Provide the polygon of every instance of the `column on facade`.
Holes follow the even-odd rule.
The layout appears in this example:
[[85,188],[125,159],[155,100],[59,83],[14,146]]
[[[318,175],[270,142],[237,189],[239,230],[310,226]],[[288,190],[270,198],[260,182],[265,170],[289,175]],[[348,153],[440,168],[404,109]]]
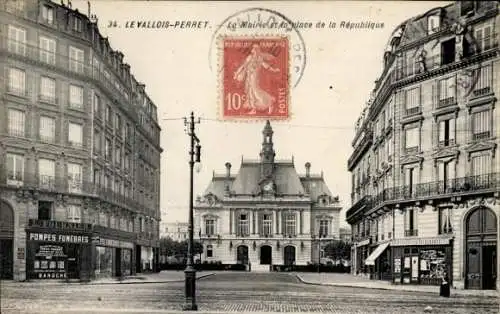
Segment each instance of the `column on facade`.
[[278,232],[278,210],[276,209],[274,210],[273,211],[273,222],[274,226],[270,226],[272,227],[272,234],[277,234]]
[[257,233],[256,230],[257,225],[256,220],[256,211],[254,208],[252,211],[252,234],[256,234]]
[[233,233],[233,217],[234,215],[233,210],[231,207],[229,210],[229,234],[232,235]]
[[300,209],[299,214],[300,220],[300,222],[299,229],[300,227],[299,234],[301,234],[302,236],[303,232],[303,209]]
[[276,231],[275,233],[277,234],[281,234],[280,229],[281,223],[281,219],[280,219],[282,211],[281,209],[279,210],[277,210],[276,215]]

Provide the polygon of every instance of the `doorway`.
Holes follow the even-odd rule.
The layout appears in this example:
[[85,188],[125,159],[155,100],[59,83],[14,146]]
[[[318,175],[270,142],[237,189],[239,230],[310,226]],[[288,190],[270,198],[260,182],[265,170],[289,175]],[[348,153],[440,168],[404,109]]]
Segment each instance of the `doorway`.
[[295,247],[293,246],[286,246],[284,249],[284,265],[287,266],[291,266],[295,264]]
[[141,254],[142,248],[140,245],[136,245],[135,250],[135,261],[136,273],[141,273],[142,271],[142,263]]
[[493,211],[484,206],[481,206],[471,212],[466,219],[466,250],[465,267],[466,271],[465,280],[465,285],[467,289],[496,289],[497,265],[497,221],[496,216]]
[[237,249],[237,263],[239,264],[248,265],[248,246],[244,245],[240,245]]
[[271,265],[272,263],[272,250],[271,246],[267,245],[265,245],[260,248],[260,264],[263,265]]
[[14,226],[14,216],[13,211],[11,206],[4,201],[0,200],[0,279],[9,280],[13,279],[13,272],[14,256],[13,252]]

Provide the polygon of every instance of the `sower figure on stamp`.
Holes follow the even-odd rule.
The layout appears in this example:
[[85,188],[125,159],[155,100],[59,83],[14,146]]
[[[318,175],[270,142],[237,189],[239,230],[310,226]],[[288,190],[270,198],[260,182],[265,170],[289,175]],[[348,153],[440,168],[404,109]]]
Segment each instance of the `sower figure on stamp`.
[[262,67],[273,72],[279,72],[280,70],[270,65],[267,61],[273,60],[275,58],[273,55],[263,52],[257,44],[254,44],[250,54],[239,68],[234,73],[234,79],[240,82],[244,81],[247,98],[243,106],[248,109],[250,109],[250,114],[255,114],[259,110],[263,110],[268,109],[270,114],[272,111],[274,101],[275,103],[275,98],[260,87],[259,80],[259,74],[261,67]]

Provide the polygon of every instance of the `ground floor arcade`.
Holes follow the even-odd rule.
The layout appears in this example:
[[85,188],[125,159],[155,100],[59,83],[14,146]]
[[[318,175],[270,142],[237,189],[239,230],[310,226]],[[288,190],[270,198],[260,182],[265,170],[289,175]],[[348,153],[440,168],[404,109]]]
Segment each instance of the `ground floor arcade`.
[[278,265],[282,266],[297,265],[306,265],[319,258],[319,246],[313,241],[305,239],[301,240],[294,239],[292,240],[273,240],[257,239],[253,240],[247,239],[225,239],[223,240],[203,241],[203,245],[204,249],[201,258],[202,262],[206,261],[220,262],[224,264],[267,265]]

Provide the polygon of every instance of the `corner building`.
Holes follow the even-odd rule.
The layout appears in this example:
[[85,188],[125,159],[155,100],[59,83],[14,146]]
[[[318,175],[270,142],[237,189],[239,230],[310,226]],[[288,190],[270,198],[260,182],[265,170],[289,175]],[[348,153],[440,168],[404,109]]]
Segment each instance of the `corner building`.
[[0,5],[0,26],[3,35],[0,39],[0,71],[5,79],[0,83],[0,222],[1,278],[18,280],[62,278],[88,280],[105,276],[122,276],[155,269],[158,258],[160,212],[159,208],[160,156],[160,128],[157,122],[157,109],[145,92],[145,86],[137,81],[130,72],[130,66],[123,61],[124,54],[111,48],[107,38],[100,35],[96,20],[66,6],[43,0],[3,1]]
[[446,273],[453,287],[461,289],[497,289],[499,285],[498,273],[500,269],[499,251],[500,195],[499,128],[500,116],[497,103],[500,92],[500,66],[498,42],[498,1],[462,1],[431,10],[402,23],[394,32],[384,53],[384,66],[382,74],[375,84],[372,96],[357,123],[352,154],[348,161],[348,168],[352,175],[352,204],[346,215],[352,230],[353,242],[352,257],[354,273],[401,284],[439,285]]
[[214,173],[212,180],[202,196],[197,199],[195,210],[195,232],[203,245],[202,262],[219,262],[223,264],[236,264],[251,265],[252,270],[267,270],[275,266],[305,265],[319,262],[324,245],[329,241],[339,240],[339,213],[341,209],[338,198],[333,196],[321,175],[310,173],[310,163],[306,163],[306,175],[298,175],[293,160],[276,160],[273,139],[273,131],[268,120],[262,133],[263,139],[259,160],[243,160],[236,175],[231,175],[231,164],[226,162],[226,174],[218,175]]

